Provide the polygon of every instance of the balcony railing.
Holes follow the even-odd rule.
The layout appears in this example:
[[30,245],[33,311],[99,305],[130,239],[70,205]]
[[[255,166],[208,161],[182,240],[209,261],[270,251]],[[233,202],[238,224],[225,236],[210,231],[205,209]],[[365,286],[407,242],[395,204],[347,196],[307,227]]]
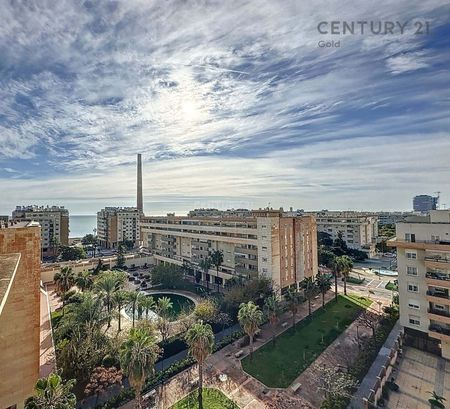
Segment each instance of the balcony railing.
[[439,256],[433,256],[429,255],[424,257],[425,261],[439,262],[442,263],[450,263],[450,258]]
[[431,291],[429,290],[425,293],[430,296],[437,297],[445,299],[449,299],[449,295],[448,292],[441,292]]
[[426,278],[428,278],[436,280],[450,281],[450,276],[442,273],[428,272],[426,274]]
[[428,311],[428,313],[450,318],[450,313],[449,311],[434,309],[433,308],[429,308]]
[[450,336],[450,328],[446,328],[433,324],[432,323],[429,327],[429,330],[435,332],[449,336]]

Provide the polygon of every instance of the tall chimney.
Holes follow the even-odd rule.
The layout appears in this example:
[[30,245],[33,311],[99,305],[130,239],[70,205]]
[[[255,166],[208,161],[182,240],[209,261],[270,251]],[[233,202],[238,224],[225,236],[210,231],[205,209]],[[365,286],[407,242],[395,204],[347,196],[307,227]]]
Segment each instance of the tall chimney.
[[137,208],[142,214],[143,212],[143,201],[142,182],[142,165],[141,154],[137,154]]

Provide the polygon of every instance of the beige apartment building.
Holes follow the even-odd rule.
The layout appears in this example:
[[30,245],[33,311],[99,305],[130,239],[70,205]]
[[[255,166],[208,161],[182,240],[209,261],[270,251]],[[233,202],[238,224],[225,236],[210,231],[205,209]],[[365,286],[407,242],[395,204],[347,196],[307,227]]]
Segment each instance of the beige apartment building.
[[400,321],[410,342],[420,348],[439,351],[443,357],[450,359],[450,210],[432,210],[428,216],[411,216],[404,221],[396,224],[396,238],[388,241],[388,246],[397,247],[398,272],[400,307]]
[[378,234],[378,221],[376,216],[365,213],[350,211],[332,211],[324,210],[319,212],[306,213],[315,215],[317,226],[317,231],[329,234],[333,240],[337,238],[339,233],[342,233],[342,237],[349,248],[360,250],[366,252],[370,258],[375,255],[375,247]]
[[1,376],[0,387],[0,409],[23,408],[25,399],[32,395],[35,384],[39,376],[40,352],[40,240],[41,236],[40,227],[37,222],[17,222],[13,224],[1,224],[0,233],[0,372]]
[[55,256],[58,245],[63,245],[67,246],[69,243],[69,211],[62,206],[17,206],[15,210],[12,213],[12,219],[15,221],[37,221],[41,226],[41,240],[42,256]]
[[296,285],[306,277],[315,276],[318,270],[316,224],[313,216],[285,217],[280,210],[259,210],[252,212],[250,217],[212,217],[179,216],[171,215],[159,217],[144,217],[141,221],[141,235],[143,244],[153,254],[155,261],[182,265],[187,262],[197,266],[215,250],[222,250],[224,259],[217,278],[214,265],[207,274],[202,272],[202,281],[222,285],[234,277],[245,279],[258,275],[266,276],[272,280],[276,288],[283,290],[291,286]]
[[119,244],[125,241],[131,241],[137,246],[140,242],[140,226],[141,212],[138,208],[132,207],[106,207],[97,213],[97,237],[100,246],[106,248],[117,248]]

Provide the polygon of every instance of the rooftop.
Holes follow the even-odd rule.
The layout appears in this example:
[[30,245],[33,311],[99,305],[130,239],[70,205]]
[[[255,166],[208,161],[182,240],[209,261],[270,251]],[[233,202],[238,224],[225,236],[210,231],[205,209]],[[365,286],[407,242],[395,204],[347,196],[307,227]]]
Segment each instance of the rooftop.
[[9,223],[2,223],[0,219],[0,229],[5,228],[20,228],[33,227],[40,226],[39,222],[33,221],[16,221],[18,220],[11,221],[10,219]]
[[19,253],[8,254],[0,255],[0,314],[6,301],[6,298],[12,283],[18,265],[21,257]]

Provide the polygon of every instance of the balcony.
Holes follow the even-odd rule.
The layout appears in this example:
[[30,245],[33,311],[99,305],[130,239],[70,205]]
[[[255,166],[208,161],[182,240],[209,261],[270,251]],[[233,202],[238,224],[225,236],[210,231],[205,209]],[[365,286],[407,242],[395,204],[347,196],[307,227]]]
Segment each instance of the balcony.
[[449,288],[450,290],[450,276],[446,274],[433,272],[427,272],[425,276],[425,280],[428,286],[429,285],[440,287]]
[[450,326],[450,314],[448,311],[435,309],[436,308],[429,308],[428,311],[428,318],[431,320],[437,321],[445,324],[449,324]]
[[405,248],[410,249],[434,250],[441,251],[450,251],[450,241],[434,240],[415,240],[415,241],[397,238],[394,238],[387,241],[387,245],[391,247]]
[[439,339],[442,341],[450,342],[450,328],[446,328],[433,324],[432,323],[429,327],[429,336],[433,338]]
[[450,270],[450,256],[427,255],[426,255],[424,259],[425,261],[425,265],[430,268],[442,269],[446,270]]
[[436,303],[442,305],[446,305],[450,306],[450,300],[449,295],[447,290],[446,292],[432,291],[428,290],[426,293],[426,298],[429,302]]

